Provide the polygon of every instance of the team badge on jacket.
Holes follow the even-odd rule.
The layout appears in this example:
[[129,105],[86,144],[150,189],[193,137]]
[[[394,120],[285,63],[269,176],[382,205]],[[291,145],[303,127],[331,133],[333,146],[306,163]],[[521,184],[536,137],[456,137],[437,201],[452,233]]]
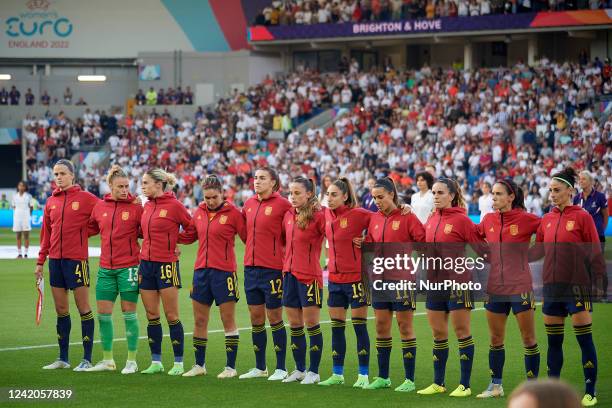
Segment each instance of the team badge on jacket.
[[453,226],[452,224],[445,224],[444,231],[444,233],[448,235],[449,234],[452,232]]
[[272,214],[272,212],[273,208],[271,206],[267,206],[265,209],[265,215],[268,216]]
[[347,228],[348,224],[348,219],[346,218],[342,218],[340,221],[340,227],[344,229]]
[[80,202],[76,201],[72,203],[71,208],[75,211],[77,211],[79,208],[79,203]]
[[396,231],[399,230],[400,225],[401,221],[397,220],[398,221],[393,221],[392,226],[392,230]]
[[513,237],[514,236],[518,235],[519,231],[518,226],[519,225],[513,224],[511,225],[510,226],[510,233]]
[[129,212],[125,211],[123,212],[122,213],[121,217],[123,221],[127,221],[129,218]]
[[567,231],[571,231],[573,230],[575,225],[575,221],[571,220],[572,221],[567,221],[566,225],[566,229]]
[[226,215],[222,215],[219,220],[219,223],[222,224],[226,224],[227,220],[228,217]]
[[167,210],[165,209],[161,209],[159,215],[159,217],[166,217],[167,213]]

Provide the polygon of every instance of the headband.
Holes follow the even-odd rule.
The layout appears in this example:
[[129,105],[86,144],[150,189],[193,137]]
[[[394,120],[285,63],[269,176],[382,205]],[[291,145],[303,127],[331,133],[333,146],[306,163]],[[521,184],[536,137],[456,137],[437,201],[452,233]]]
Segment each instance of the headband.
[[567,180],[561,177],[555,177],[557,176],[551,178],[562,182],[563,182],[569,186],[570,188],[574,188],[574,186]]
[[514,189],[511,184],[507,181],[503,179],[501,179],[496,182],[499,183],[503,184],[509,188],[512,193],[512,194],[516,195],[516,193]]
[[452,179],[444,177],[441,177],[436,181],[444,183],[448,188],[451,193],[457,193],[457,189],[455,183]]

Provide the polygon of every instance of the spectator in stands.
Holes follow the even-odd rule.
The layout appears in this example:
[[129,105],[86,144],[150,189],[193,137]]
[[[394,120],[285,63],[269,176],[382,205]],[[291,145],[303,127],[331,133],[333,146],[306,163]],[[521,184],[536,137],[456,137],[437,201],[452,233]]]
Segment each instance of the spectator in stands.
[[184,94],[184,104],[187,105],[192,105],[193,103],[193,94],[191,90],[190,86],[187,86],[185,91]]
[[3,87],[0,91],[0,105],[8,105],[9,98],[9,94],[7,90]]
[[47,92],[46,89],[41,96],[40,99],[40,101],[41,105],[48,106],[50,105],[50,97]]
[[146,95],[146,104],[149,105],[153,105],[157,104],[158,96],[153,87],[150,87],[150,88]]
[[145,105],[146,101],[146,98],[142,90],[143,89],[139,89],[135,97],[136,104],[140,106]]
[[34,104],[35,97],[30,88],[28,88],[26,93],[24,96],[25,101],[25,105],[30,106]]
[[2,193],[0,200],[0,209],[10,209],[11,207],[10,203],[7,198],[5,193]]
[[64,93],[63,97],[63,101],[65,105],[71,105],[73,96],[71,91],[69,87],[67,87]]
[[21,95],[20,93],[15,86],[12,86],[9,94],[10,104],[13,105],[19,105],[19,102]]
[[87,105],[87,103],[81,96],[75,104],[75,105],[79,106],[83,106]]
[[160,88],[158,92],[157,93],[157,102],[156,100],[157,105],[163,105],[168,103],[167,95],[165,93],[163,88]]

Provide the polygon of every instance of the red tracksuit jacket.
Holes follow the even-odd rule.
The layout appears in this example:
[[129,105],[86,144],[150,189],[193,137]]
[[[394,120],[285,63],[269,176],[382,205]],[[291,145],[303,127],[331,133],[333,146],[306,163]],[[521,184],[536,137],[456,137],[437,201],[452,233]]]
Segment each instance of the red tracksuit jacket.
[[489,262],[491,266],[487,286],[487,293],[498,295],[514,295],[532,291],[532,279],[528,259],[528,252],[532,235],[536,233],[540,223],[540,218],[521,209],[517,208],[504,213],[498,212],[486,214],[477,228],[479,235],[487,241],[490,252]]
[[191,221],[191,216],[187,210],[176,198],[173,192],[166,192],[161,196],[150,200],[145,204],[143,213],[141,219],[141,227],[144,239],[142,243],[141,256],[141,260],[160,262],[176,262],[178,258],[175,252],[180,226],[186,229]]
[[[440,209],[431,214],[425,225],[428,256],[444,258],[466,258],[465,244],[469,243],[473,246],[484,243],[484,240],[480,236],[475,225],[468,216],[465,208],[456,207]],[[455,270],[434,268],[428,271],[429,278],[438,281],[446,279],[451,279],[460,282],[470,282],[472,274],[469,270],[459,274]]]
[[40,240],[40,249],[37,264],[43,265],[47,257],[55,259],[61,259],[84,260],[88,259],[88,222],[92,211],[99,199],[91,193],[81,190],[80,186],[74,185],[64,191],[56,189],[48,199],[45,205]]
[[[425,238],[425,231],[423,226],[414,213],[402,215],[402,208],[397,208],[387,216],[379,211],[372,214],[368,228],[368,234],[365,242],[388,243],[413,243],[424,242]],[[401,271],[388,270],[383,274],[385,279],[392,280],[414,280],[416,275],[410,271],[403,270]],[[380,254],[386,256],[393,256],[400,252],[410,255],[415,246],[403,244],[401,247],[389,248],[393,254]]]
[[238,234],[244,243],[246,239],[246,229],[244,217],[236,207],[226,201],[217,212],[212,212],[207,208],[206,203],[202,202],[194,214],[189,226],[179,234],[178,244],[190,244],[199,240],[197,256],[194,269],[213,268],[232,273],[236,271],[236,260],[234,247],[235,237]]
[[255,266],[281,270],[283,266],[283,256],[284,238],[282,234],[283,217],[288,210],[291,209],[291,205],[287,199],[283,198],[280,194],[275,192],[269,198],[260,201],[256,195],[248,199],[243,207],[242,211],[246,219],[247,237],[244,258],[244,266]]
[[544,215],[536,234],[536,242],[545,244],[538,247],[537,252],[545,254],[543,277],[543,283],[565,283],[581,285],[590,285],[595,282],[596,278],[601,278],[605,272],[605,263],[602,255],[597,231],[593,220],[589,213],[578,205],[566,206],[563,211],[555,207],[552,211]]
[[284,273],[291,273],[301,282],[305,284],[310,284],[316,280],[321,288],[323,285],[322,272],[320,264],[320,257],[323,239],[325,235],[325,216],[323,210],[316,211],[313,218],[308,225],[306,229],[301,229],[296,223],[296,212],[293,208],[285,213],[283,224],[283,235],[285,236],[286,248],[283,267],[282,269]]
[[140,248],[138,241],[143,206],[133,203],[134,199],[130,194],[126,200],[116,200],[108,193],[103,201],[99,201],[94,208],[89,221],[89,235],[101,234],[101,249],[100,266],[107,269],[117,269],[135,266],[139,264]]
[[353,283],[361,281],[361,249],[355,247],[352,241],[353,238],[362,236],[363,231],[368,228],[372,212],[362,208],[349,208],[345,205],[334,210],[327,208],[324,209],[326,220],[326,235],[329,245],[329,260],[328,264],[329,276],[329,281],[336,283]]

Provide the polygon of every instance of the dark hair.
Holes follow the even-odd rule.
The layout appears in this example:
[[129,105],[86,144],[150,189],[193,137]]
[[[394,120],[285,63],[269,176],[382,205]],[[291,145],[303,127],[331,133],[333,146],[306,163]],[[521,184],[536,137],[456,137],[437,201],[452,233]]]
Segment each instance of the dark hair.
[[450,193],[455,195],[451,203],[451,207],[461,207],[466,208],[466,203],[464,198],[463,193],[457,181],[449,178],[441,177],[435,182],[439,182],[446,185]]
[[275,185],[274,185],[272,190],[273,192],[277,192],[280,188],[280,179],[276,171],[273,169],[269,167],[260,167],[256,169],[256,173],[258,171],[264,171],[268,173],[270,175],[271,179],[275,181]]
[[426,182],[429,190],[430,189],[431,189],[434,183],[434,179],[431,173],[424,171],[426,172],[421,172],[416,174],[416,180],[418,181],[419,178],[423,178]]
[[320,205],[318,200],[316,196],[316,189],[314,181],[305,177],[300,176],[293,179],[290,183],[295,183],[300,184],[304,187],[306,191],[312,193],[311,197],[306,204],[297,215],[297,221],[298,227],[302,229],[306,229],[309,223],[314,217],[314,212],[320,209]]
[[524,210],[526,209],[524,202],[524,194],[523,189],[518,186],[511,178],[499,179],[495,184],[499,184],[503,186],[508,194],[514,194],[515,196],[512,202],[512,208],[520,208]]
[[223,186],[221,181],[215,174],[206,176],[202,182],[202,189],[204,190],[213,189],[218,191],[222,193],[223,191]]
[[394,193],[393,202],[398,208],[401,204],[399,200],[399,197],[395,183],[390,177],[385,177],[383,178],[377,179],[373,187],[374,188],[382,188],[389,192]]
[[342,193],[347,195],[347,199],[343,203],[349,208],[354,208],[358,206],[358,204],[353,187],[350,182],[346,177],[342,177],[332,182],[331,186],[332,185],[336,186]]
[[66,159],[60,159],[54,164],[57,165],[62,165],[66,167],[70,173],[74,175],[75,172],[74,165],[72,162]]
[[567,167],[560,172],[559,172],[552,175],[553,180],[554,179],[560,179],[565,182],[568,186],[569,188],[570,184],[573,189],[574,187],[576,182],[577,174],[573,168],[571,167]]
[[530,394],[537,402],[537,407],[574,408],[580,408],[581,404],[578,396],[572,387],[561,381],[552,379],[547,379],[543,380],[526,381],[513,391],[509,399],[509,401],[523,394]]

